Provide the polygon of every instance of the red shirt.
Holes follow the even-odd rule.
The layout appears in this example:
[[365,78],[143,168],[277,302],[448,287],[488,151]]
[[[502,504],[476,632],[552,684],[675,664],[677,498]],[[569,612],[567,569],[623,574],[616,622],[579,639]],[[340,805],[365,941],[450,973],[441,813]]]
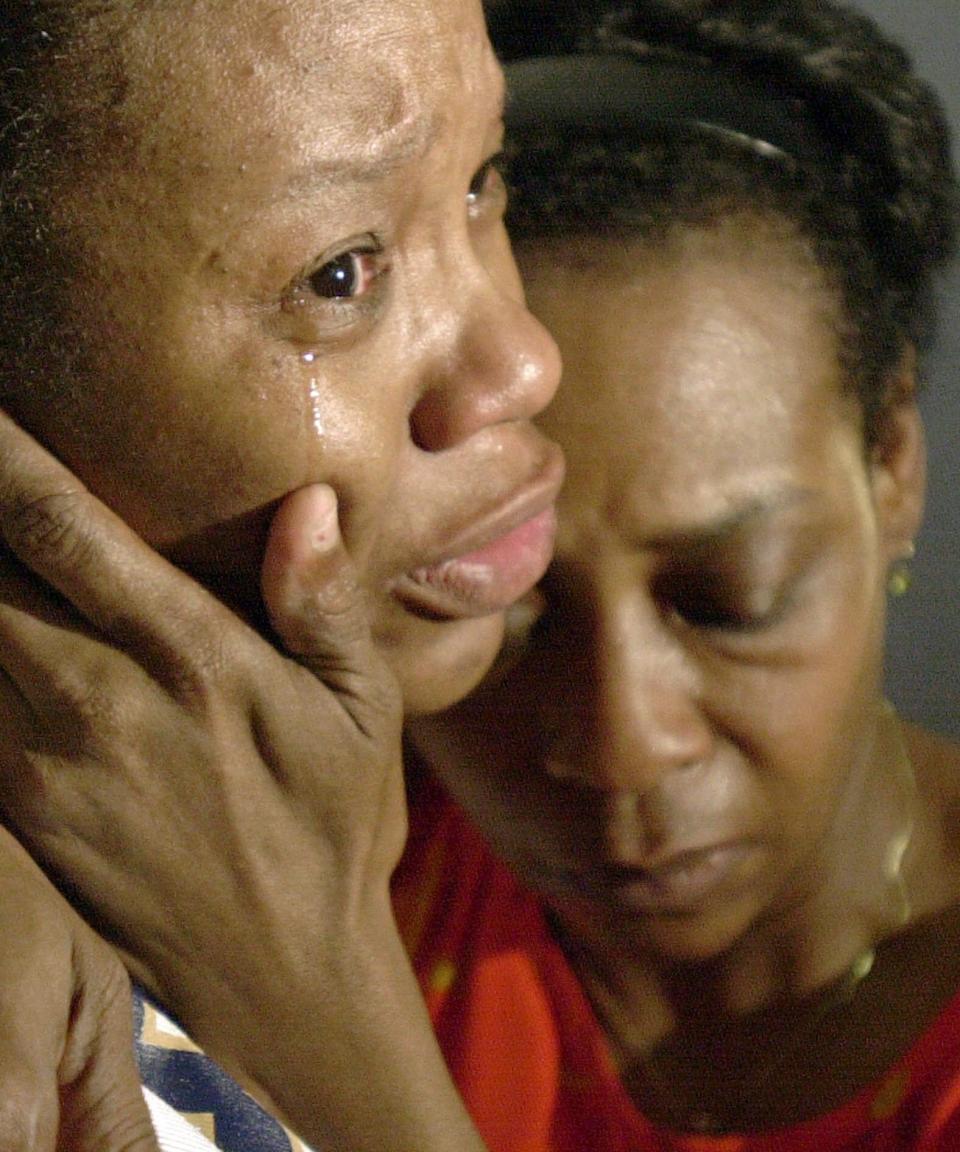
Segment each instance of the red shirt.
[[710,1137],[675,1133],[656,1128],[637,1110],[619,1081],[602,1032],[570,966],[548,930],[540,904],[494,856],[464,814],[436,785],[426,785],[413,808],[409,846],[395,878],[394,898],[398,922],[413,959],[443,1052],[477,1127],[492,1152],[903,1152],[960,1152],[960,993],[952,1000],[904,1058],[842,1107],[807,1122],[757,1135]]

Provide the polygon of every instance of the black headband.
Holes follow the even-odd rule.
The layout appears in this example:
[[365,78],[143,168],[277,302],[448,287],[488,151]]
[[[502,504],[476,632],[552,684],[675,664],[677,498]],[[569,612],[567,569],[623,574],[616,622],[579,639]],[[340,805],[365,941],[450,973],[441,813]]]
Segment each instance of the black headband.
[[759,154],[820,166],[838,161],[803,98],[762,86],[762,81],[706,60],[642,55],[621,51],[601,51],[590,53],[536,57],[511,62],[505,67],[509,96],[506,114],[507,131],[528,134],[556,130],[571,134],[618,136],[626,142],[652,128],[678,127],[712,133]]

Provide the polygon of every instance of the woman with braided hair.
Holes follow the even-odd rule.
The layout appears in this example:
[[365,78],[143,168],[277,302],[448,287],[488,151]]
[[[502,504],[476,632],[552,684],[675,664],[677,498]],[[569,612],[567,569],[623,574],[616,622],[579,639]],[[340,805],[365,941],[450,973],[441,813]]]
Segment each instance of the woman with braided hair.
[[531,307],[559,339],[564,383],[541,422],[568,454],[554,563],[535,595],[519,607],[499,666],[475,694],[449,712],[407,725],[427,777],[395,891],[445,1054],[489,1147],[497,1149],[731,1152],[960,1148],[960,864],[955,819],[960,793],[960,748],[898,719],[882,694],[885,600],[900,591],[923,503],[924,448],[915,392],[931,328],[932,275],[954,249],[957,196],[942,115],[930,91],[910,74],[903,53],[847,7],[818,1],[635,2],[588,6],[498,5],[491,28],[507,63],[509,224]]

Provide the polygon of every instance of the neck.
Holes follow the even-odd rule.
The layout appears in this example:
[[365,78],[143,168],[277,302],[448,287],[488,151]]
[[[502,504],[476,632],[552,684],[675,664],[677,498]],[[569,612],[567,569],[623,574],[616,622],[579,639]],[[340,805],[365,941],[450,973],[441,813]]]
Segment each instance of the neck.
[[667,1036],[690,1027],[725,1031],[753,1015],[790,1011],[867,968],[877,943],[903,929],[912,919],[902,866],[912,838],[916,804],[916,786],[895,715],[885,704],[879,710],[875,733],[861,767],[853,770],[831,826],[818,850],[794,881],[792,895],[783,897],[779,908],[758,918],[743,934],[710,957],[679,958],[593,938],[565,920],[561,935],[564,945],[616,1048],[635,1054],[650,1051]]

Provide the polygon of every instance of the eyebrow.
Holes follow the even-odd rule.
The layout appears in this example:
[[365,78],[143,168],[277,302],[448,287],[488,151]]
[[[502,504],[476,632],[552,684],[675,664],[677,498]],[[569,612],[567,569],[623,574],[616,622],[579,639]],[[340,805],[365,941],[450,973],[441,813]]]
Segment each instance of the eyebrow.
[[322,157],[297,170],[284,185],[281,195],[319,189],[344,180],[360,183],[371,183],[383,178],[410,161],[422,158],[429,152],[440,130],[440,117],[433,115],[418,118],[402,135],[387,133],[385,142],[379,143],[366,155],[343,157]]
[[[320,190],[338,181],[351,181],[357,183],[373,183],[388,176],[404,165],[427,155],[437,139],[444,121],[444,114],[435,112],[420,117],[396,133],[388,132],[369,154],[359,157],[324,157],[306,165],[293,174],[285,184],[280,195]],[[491,110],[490,123],[495,124],[503,120],[505,104],[505,90],[501,83]]]
[[770,497],[750,498],[718,517],[702,523],[645,534],[636,541],[641,547],[654,549],[677,548],[694,550],[722,543],[738,532],[783,511],[812,502],[815,494],[812,490],[801,488],[789,488]]

